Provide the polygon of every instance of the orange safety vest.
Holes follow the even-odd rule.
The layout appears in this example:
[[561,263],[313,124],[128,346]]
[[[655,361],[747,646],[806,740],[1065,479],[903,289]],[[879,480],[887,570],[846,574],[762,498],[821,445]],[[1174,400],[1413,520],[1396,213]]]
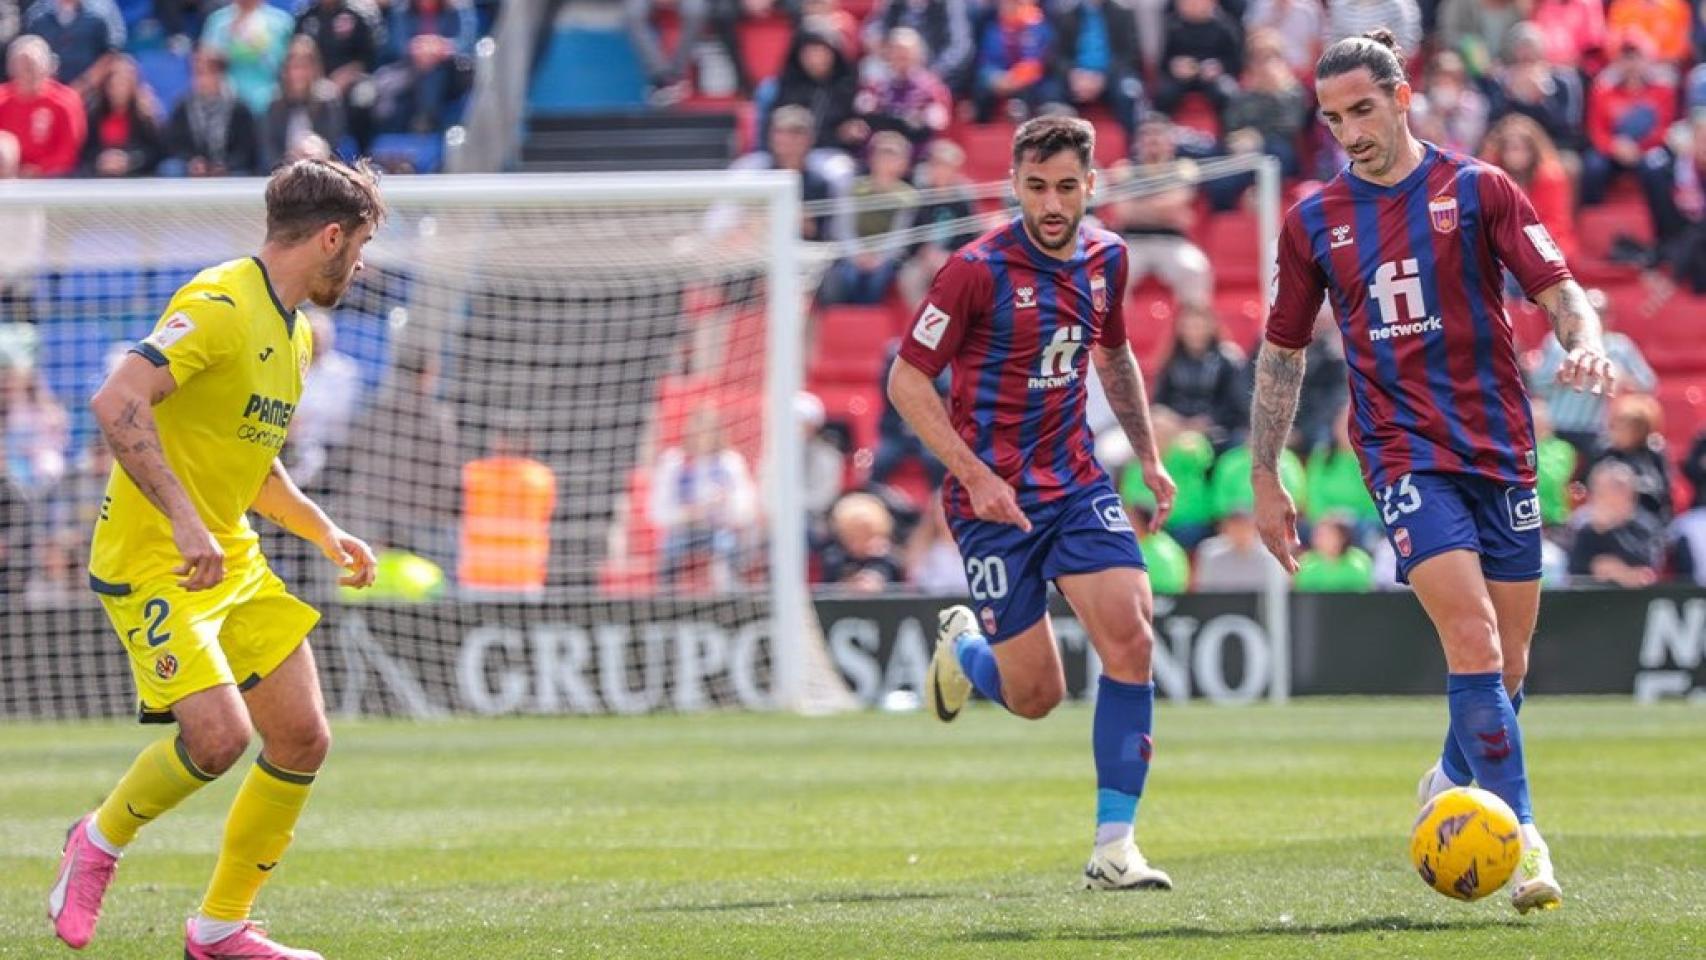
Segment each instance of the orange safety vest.
[[550,547],[550,522],[555,503],[556,481],[550,468],[537,460],[518,457],[491,457],[468,462],[462,470],[463,504],[458,577],[464,587],[499,590],[538,590],[544,586]]

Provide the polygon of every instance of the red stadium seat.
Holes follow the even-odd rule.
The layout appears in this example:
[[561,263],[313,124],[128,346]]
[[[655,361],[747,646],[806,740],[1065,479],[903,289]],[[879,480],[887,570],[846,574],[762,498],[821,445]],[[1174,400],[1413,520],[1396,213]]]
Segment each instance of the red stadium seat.
[[1260,234],[1256,213],[1241,210],[1213,214],[1207,217],[1201,231],[1204,250],[1212,263],[1217,289],[1235,288],[1253,290],[1259,286],[1260,254]]
[[786,16],[779,13],[759,18],[743,18],[737,25],[742,54],[751,80],[754,84],[779,75],[792,35],[792,28]]
[[1221,133],[1219,116],[1212,103],[1205,95],[1192,93],[1185,96],[1171,117],[1174,123],[1196,130],[1218,139]]
[[893,336],[892,310],[886,305],[866,306],[843,305],[826,308],[818,319],[815,348],[812,352],[808,380],[814,384],[822,382],[860,386],[875,385],[881,376],[884,349]]
[[966,156],[965,173],[972,182],[981,183],[1007,179],[1011,164],[1011,144],[1016,125],[1002,120],[988,124],[963,124],[950,131],[950,136],[964,149]]

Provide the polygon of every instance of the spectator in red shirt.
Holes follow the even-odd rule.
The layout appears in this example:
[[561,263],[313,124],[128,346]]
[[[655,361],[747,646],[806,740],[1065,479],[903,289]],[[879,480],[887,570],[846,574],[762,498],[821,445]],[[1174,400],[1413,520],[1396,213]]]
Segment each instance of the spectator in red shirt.
[[1568,261],[1573,261],[1577,251],[1577,240],[1574,231],[1572,185],[1555,146],[1542,127],[1530,117],[1513,113],[1496,123],[1486,136],[1481,158],[1504,169],[1527,194],[1540,220]]
[[1656,60],[1651,40],[1639,32],[1626,32],[1619,38],[1617,58],[1597,77],[1589,97],[1587,116],[1588,149],[1583,156],[1582,199],[1585,204],[1599,203],[1616,174],[1634,170],[1645,152],[1661,145],[1675,115],[1678,95],[1675,71]]
[[136,61],[127,54],[119,54],[112,59],[110,67],[88,106],[88,137],[82,151],[81,172],[85,175],[104,177],[146,176],[153,173],[164,153],[164,136],[157,117],[157,106],[151,91],[141,86]]
[[25,178],[62,176],[74,172],[86,134],[85,111],[81,100],[72,89],[53,79],[53,56],[46,42],[33,34],[17,38],[8,49],[7,64],[10,81],[0,85],[0,129],[15,135],[20,146],[20,174]]

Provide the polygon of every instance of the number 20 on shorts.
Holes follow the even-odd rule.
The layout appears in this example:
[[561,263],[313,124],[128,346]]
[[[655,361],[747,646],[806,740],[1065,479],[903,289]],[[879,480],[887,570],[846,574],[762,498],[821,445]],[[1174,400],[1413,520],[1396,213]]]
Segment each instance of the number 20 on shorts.
[[1003,559],[997,555],[985,558],[970,557],[966,562],[969,590],[974,600],[983,601],[1003,598],[1008,592],[1008,578]]

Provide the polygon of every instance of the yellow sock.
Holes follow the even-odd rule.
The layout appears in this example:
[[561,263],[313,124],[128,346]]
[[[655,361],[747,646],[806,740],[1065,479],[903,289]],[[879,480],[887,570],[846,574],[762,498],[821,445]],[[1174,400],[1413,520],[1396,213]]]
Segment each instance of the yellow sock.
[[200,771],[190,759],[181,739],[174,735],[160,739],[143,750],[97,811],[96,824],[102,836],[118,847],[129,844],[143,825],[174,807],[215,778]]
[[294,827],[307,800],[314,775],[284,770],[268,762],[263,755],[256,762],[241,785],[228,816],[222,847],[212,879],[201,906],[201,915],[217,921],[242,921],[248,917],[260,889],[293,838]]

